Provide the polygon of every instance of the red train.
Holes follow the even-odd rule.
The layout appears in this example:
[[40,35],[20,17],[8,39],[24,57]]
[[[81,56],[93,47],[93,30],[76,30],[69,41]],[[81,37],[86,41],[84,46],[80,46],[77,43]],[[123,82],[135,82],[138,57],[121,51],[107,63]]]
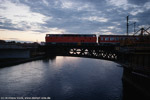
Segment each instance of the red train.
[[129,35],[131,36],[123,35],[100,35],[98,38],[98,43],[105,44],[121,44],[119,43],[127,40],[127,39],[132,42],[132,41],[136,41],[140,39],[138,38],[140,37],[136,36],[131,35],[133,36]]
[[134,36],[118,35],[102,35],[98,36],[98,43],[97,40],[97,36],[94,34],[83,34],[85,35],[81,34],[47,34],[45,38],[46,40],[46,44],[97,44],[102,45],[100,44],[105,45],[120,44],[120,42],[127,39],[134,40],[134,41],[139,39],[139,37],[138,36]]
[[45,40],[46,38],[46,43],[51,44],[64,44],[69,43],[74,44],[78,43],[78,44],[82,43],[80,44],[87,44],[88,43],[89,44],[96,43],[96,38],[97,38],[95,34],[83,34],[85,35],[81,34],[47,34]]

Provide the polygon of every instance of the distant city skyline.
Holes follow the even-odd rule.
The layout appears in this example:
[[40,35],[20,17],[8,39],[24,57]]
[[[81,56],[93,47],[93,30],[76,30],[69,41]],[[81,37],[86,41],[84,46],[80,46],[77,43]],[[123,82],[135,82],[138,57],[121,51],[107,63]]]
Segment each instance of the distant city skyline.
[[[142,27],[146,28],[150,26],[150,1],[148,0],[0,0],[0,40],[27,41],[37,42],[45,41],[45,35],[48,34],[94,34],[101,35],[106,34],[104,35],[113,34],[126,34],[126,16],[130,15],[129,16],[129,23],[131,24],[135,22],[136,22],[136,30]],[[129,29],[129,33],[133,33],[133,25],[130,25]]]

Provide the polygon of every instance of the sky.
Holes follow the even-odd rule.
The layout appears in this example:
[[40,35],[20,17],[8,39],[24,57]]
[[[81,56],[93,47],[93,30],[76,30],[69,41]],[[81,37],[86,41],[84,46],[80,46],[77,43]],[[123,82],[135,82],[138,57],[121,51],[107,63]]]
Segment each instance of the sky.
[[129,33],[132,34],[134,28],[133,23],[136,22],[136,26],[135,29],[138,30],[143,27],[147,29],[150,25],[150,0],[0,0],[0,39],[4,40],[27,41],[38,42],[45,41],[45,35],[48,34],[87,34],[108,35],[113,34],[117,35],[122,34],[126,34],[126,18],[129,14]]

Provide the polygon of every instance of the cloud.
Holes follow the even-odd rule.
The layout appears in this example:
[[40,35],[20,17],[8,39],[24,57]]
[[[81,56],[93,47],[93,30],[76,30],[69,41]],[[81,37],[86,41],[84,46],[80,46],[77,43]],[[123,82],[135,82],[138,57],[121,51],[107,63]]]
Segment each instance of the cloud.
[[146,2],[144,5],[144,9],[145,7],[147,11],[148,10],[150,9],[150,2]]
[[112,26],[109,26],[108,29],[114,29],[116,27]]
[[114,33],[110,32],[103,32],[99,31],[101,32],[96,32],[93,34],[102,35],[114,35]]
[[67,34],[66,30],[64,29],[53,28],[49,28],[48,30],[47,28],[47,32],[49,32],[49,34]]
[[108,5],[112,5],[117,7],[122,8],[126,10],[127,10],[130,5],[128,4],[128,0],[106,0],[106,1]]
[[[94,8],[92,4],[90,3],[86,3],[88,2],[84,3],[79,1],[65,0],[61,0],[61,8],[70,10],[83,11],[81,10],[90,11],[94,9]],[[58,3],[58,2],[57,1],[57,3]]]
[[34,26],[38,26],[40,24],[45,24],[45,21],[49,19],[49,20],[53,18],[51,17],[47,17],[44,15],[39,13],[33,12],[31,11],[30,7],[25,5],[18,2],[13,2],[4,0],[4,1],[2,0],[0,3],[0,8],[1,6],[0,11],[1,15],[0,16],[0,20],[1,22],[5,22],[6,20],[10,20],[10,23],[14,24],[14,28],[22,28],[26,29],[27,27],[30,28],[34,28]]
[[122,6],[129,4],[128,3],[128,1],[126,0],[106,0],[108,3],[119,7]]
[[111,31],[107,29],[102,29],[99,31],[104,32],[106,32],[104,33]]
[[49,4],[46,0],[42,0],[45,5],[48,6]]
[[140,8],[136,9],[135,9],[130,12],[131,15],[136,15],[145,11],[142,9],[138,9]]
[[129,3],[135,5],[139,5],[141,6],[145,3],[150,1],[148,0],[128,0]]
[[80,19],[92,21],[103,22],[107,22],[109,20],[107,18],[95,16],[92,16],[88,17],[84,17]]
[[143,3],[143,5],[136,6],[133,10],[130,11],[130,14],[136,16],[134,15],[140,14],[148,10],[150,10],[150,2],[145,2],[147,3]]
[[64,3],[63,1],[61,7],[64,8],[73,8],[73,2],[68,1],[64,1]]

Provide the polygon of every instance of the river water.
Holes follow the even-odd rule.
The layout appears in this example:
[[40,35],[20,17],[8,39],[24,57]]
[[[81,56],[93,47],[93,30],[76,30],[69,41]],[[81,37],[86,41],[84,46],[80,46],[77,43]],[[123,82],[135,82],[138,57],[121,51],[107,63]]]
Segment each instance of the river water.
[[34,61],[9,67],[3,68],[0,69],[0,97],[48,97],[52,100],[122,100],[123,94],[122,78],[123,72],[123,68],[118,64],[114,62],[110,61],[103,60],[97,59],[84,58],[74,57],[69,57],[57,56],[56,58],[52,59],[46,59]]

